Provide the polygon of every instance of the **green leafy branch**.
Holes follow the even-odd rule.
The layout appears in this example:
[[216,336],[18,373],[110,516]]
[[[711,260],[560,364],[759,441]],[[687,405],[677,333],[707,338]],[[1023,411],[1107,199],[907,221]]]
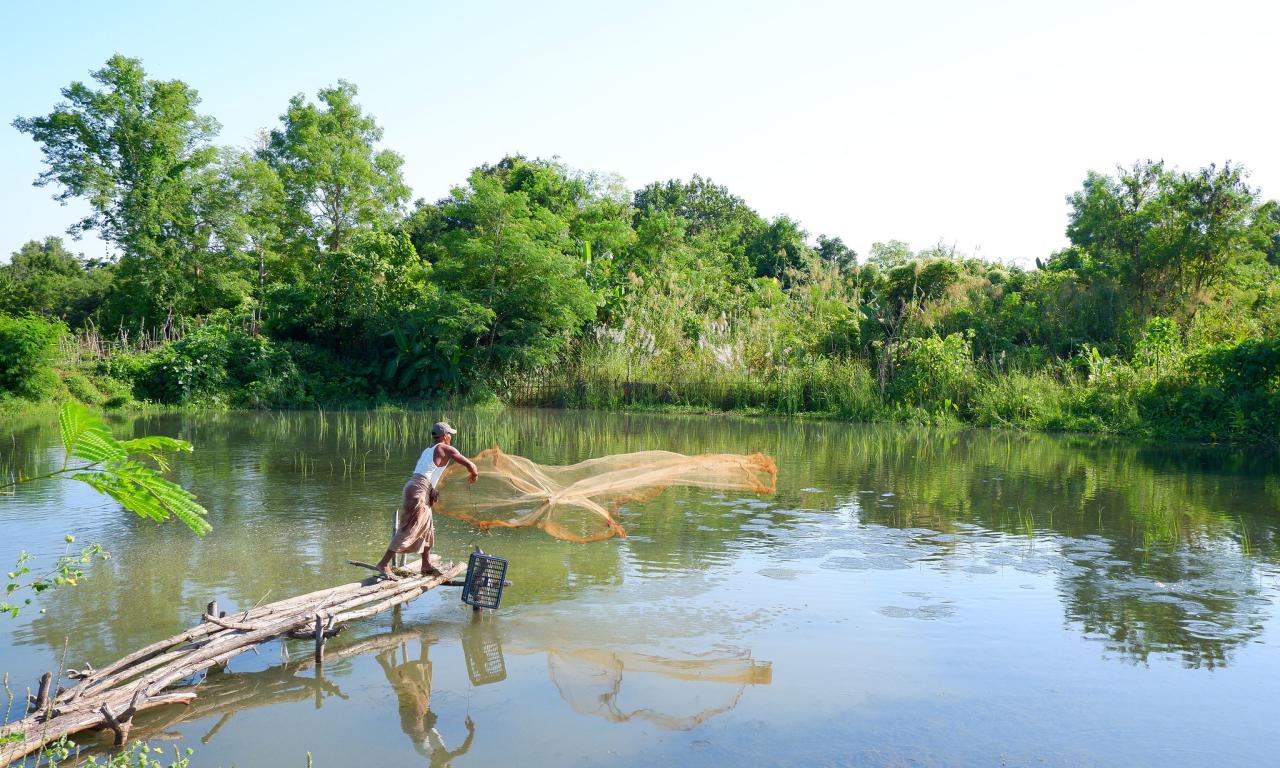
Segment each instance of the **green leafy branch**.
[[[175,516],[199,536],[212,529],[205,517],[207,513],[193,495],[160,475],[169,468],[167,453],[193,451],[192,445],[185,441],[158,435],[123,441],[117,440],[100,417],[81,404],[72,401],[63,405],[59,415],[60,434],[64,449],[64,459],[59,469],[32,477],[15,477],[0,486],[0,491],[44,479],[64,479],[82,482],[142,517],[162,522]],[[33,557],[26,551],[21,552],[13,569],[9,571],[0,611],[16,618],[21,605],[9,601],[15,593],[26,589],[36,594],[52,588],[75,585],[83,575],[83,568],[97,556],[106,559],[108,555],[100,544],[91,544],[72,554],[73,535],[66,535],[66,549],[47,573],[29,579]],[[72,466],[74,458],[86,462]],[[143,459],[149,460],[155,468],[143,463]],[[31,598],[25,598],[22,605],[30,604]]]
[[[166,765],[154,757],[165,753],[162,748],[149,746],[146,742],[138,742],[125,749],[114,752],[105,758],[105,762],[99,762],[97,756],[91,756],[86,763],[76,763],[86,766],[96,766],[100,768],[188,768],[193,751],[189,748],[180,752],[177,747],[173,747],[174,760]],[[49,761],[44,764],[50,768],[57,768],[69,760],[74,760],[78,755],[77,745],[64,737],[49,746],[42,756]]]
[[[38,594],[46,590],[68,585],[75,586],[84,574],[83,567],[91,562],[96,555],[105,561],[110,556],[98,542],[80,548],[78,552],[73,553],[70,548],[75,539],[74,535],[65,535],[66,549],[48,572],[34,577],[24,583],[24,578],[31,574],[32,569],[29,564],[33,559],[32,555],[25,551],[20,553],[13,570],[6,573],[7,581],[4,594],[5,600],[0,600],[0,613],[9,613],[13,618],[18,615],[21,606],[7,601],[13,594],[29,588],[33,593]],[[22,604],[30,604],[31,598],[26,598]]]
[[[59,427],[64,450],[62,468],[38,476],[17,479],[0,486],[0,491],[22,483],[51,478],[75,480],[86,484],[142,517],[162,522],[175,516],[198,535],[205,535],[212,528],[204,517],[208,513],[196,500],[194,495],[163,477],[160,473],[168,470],[167,452],[190,452],[194,449],[189,442],[162,436],[152,436],[123,441],[116,440],[102,419],[80,403],[71,402],[63,404],[59,416]],[[89,463],[71,467],[72,459],[80,459]],[[150,459],[156,469],[141,462],[143,458]]]

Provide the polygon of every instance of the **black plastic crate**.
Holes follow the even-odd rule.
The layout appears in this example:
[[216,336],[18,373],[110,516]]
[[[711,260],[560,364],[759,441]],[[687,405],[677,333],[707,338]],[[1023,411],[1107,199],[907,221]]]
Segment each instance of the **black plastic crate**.
[[475,607],[495,609],[499,606],[505,581],[505,576],[508,561],[477,550],[470,555],[467,574],[462,593],[462,601]]

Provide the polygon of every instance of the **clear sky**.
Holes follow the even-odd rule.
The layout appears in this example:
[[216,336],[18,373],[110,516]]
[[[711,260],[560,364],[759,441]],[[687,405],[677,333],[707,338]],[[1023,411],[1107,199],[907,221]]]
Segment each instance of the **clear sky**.
[[[1266,196],[1280,196],[1279,3],[1262,1],[885,2],[555,2],[279,2],[95,2],[2,2],[0,24],[0,259],[30,239],[61,233],[76,215],[30,184],[42,168],[36,144],[6,124],[14,117],[47,113],[59,99],[59,89],[99,67],[114,52],[140,58],[152,77],[182,79],[200,91],[204,111],[222,121],[221,144],[244,145],[277,121],[289,97],[347,78],[360,87],[360,101],[385,129],[385,145],[401,153],[414,197],[439,198],[477,165],[511,153],[560,158],[573,167],[621,174],[631,189],[652,181],[700,174],[724,184],[764,215],[790,214],[812,234],[840,235],[864,256],[873,241],[898,238],[919,249],[942,240],[972,254],[1025,263],[1063,246],[1067,196],[1088,172],[1157,157],[1186,169],[1226,160],[1244,164]],[[103,244],[87,237],[73,249],[101,256]]]

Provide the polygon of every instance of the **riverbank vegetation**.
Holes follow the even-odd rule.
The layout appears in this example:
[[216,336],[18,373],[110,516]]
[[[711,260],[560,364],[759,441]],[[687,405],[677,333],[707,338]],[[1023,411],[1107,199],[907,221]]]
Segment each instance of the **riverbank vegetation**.
[[51,113],[13,122],[40,145],[47,167],[35,183],[90,205],[70,234],[93,230],[120,253],[116,260],[84,259],[57,236],[31,241],[0,268],[0,388],[13,403],[69,398],[112,407],[142,401],[174,405],[279,408],[453,398],[575,406],[705,409],[1135,434],[1186,439],[1280,443],[1280,205],[1262,198],[1235,163],[1183,171],[1152,160],[1088,176],[1069,199],[1066,249],[1034,256],[1034,266],[992,262],[940,244],[920,249],[892,240],[857,255],[836,235],[811,236],[790,216],[763,217],[724,187],[697,176],[628,189],[615,177],[575,170],[558,161],[511,156],[478,167],[443,200],[410,202],[400,155],[381,145],[382,131],[346,82],[289,101],[275,126],[250,148],[219,147],[217,121],[200,113],[198,93],[185,83],[148,78],[139,61],[116,56],[86,83],[72,83]]

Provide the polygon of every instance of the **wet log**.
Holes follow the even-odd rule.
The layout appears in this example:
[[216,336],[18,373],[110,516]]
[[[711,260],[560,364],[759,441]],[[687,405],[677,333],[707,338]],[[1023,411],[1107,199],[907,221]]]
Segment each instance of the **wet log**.
[[394,568],[398,579],[371,578],[251,608],[229,619],[212,601],[202,615],[202,623],[174,636],[151,644],[100,669],[68,670],[68,677],[79,681],[75,685],[50,696],[51,675],[47,684],[42,680],[41,693],[32,698],[33,712],[23,719],[0,726],[0,766],[9,765],[52,741],[87,729],[105,727],[113,731],[117,745],[125,744],[136,712],[175,703],[187,704],[197,696],[195,690],[165,692],[171,686],[270,640],[291,637],[308,630],[316,645],[314,664],[322,664],[325,639],[340,630],[342,624],[375,614],[415,599],[427,591],[459,577],[465,570],[465,563],[437,563],[439,573],[424,577],[406,568]]

